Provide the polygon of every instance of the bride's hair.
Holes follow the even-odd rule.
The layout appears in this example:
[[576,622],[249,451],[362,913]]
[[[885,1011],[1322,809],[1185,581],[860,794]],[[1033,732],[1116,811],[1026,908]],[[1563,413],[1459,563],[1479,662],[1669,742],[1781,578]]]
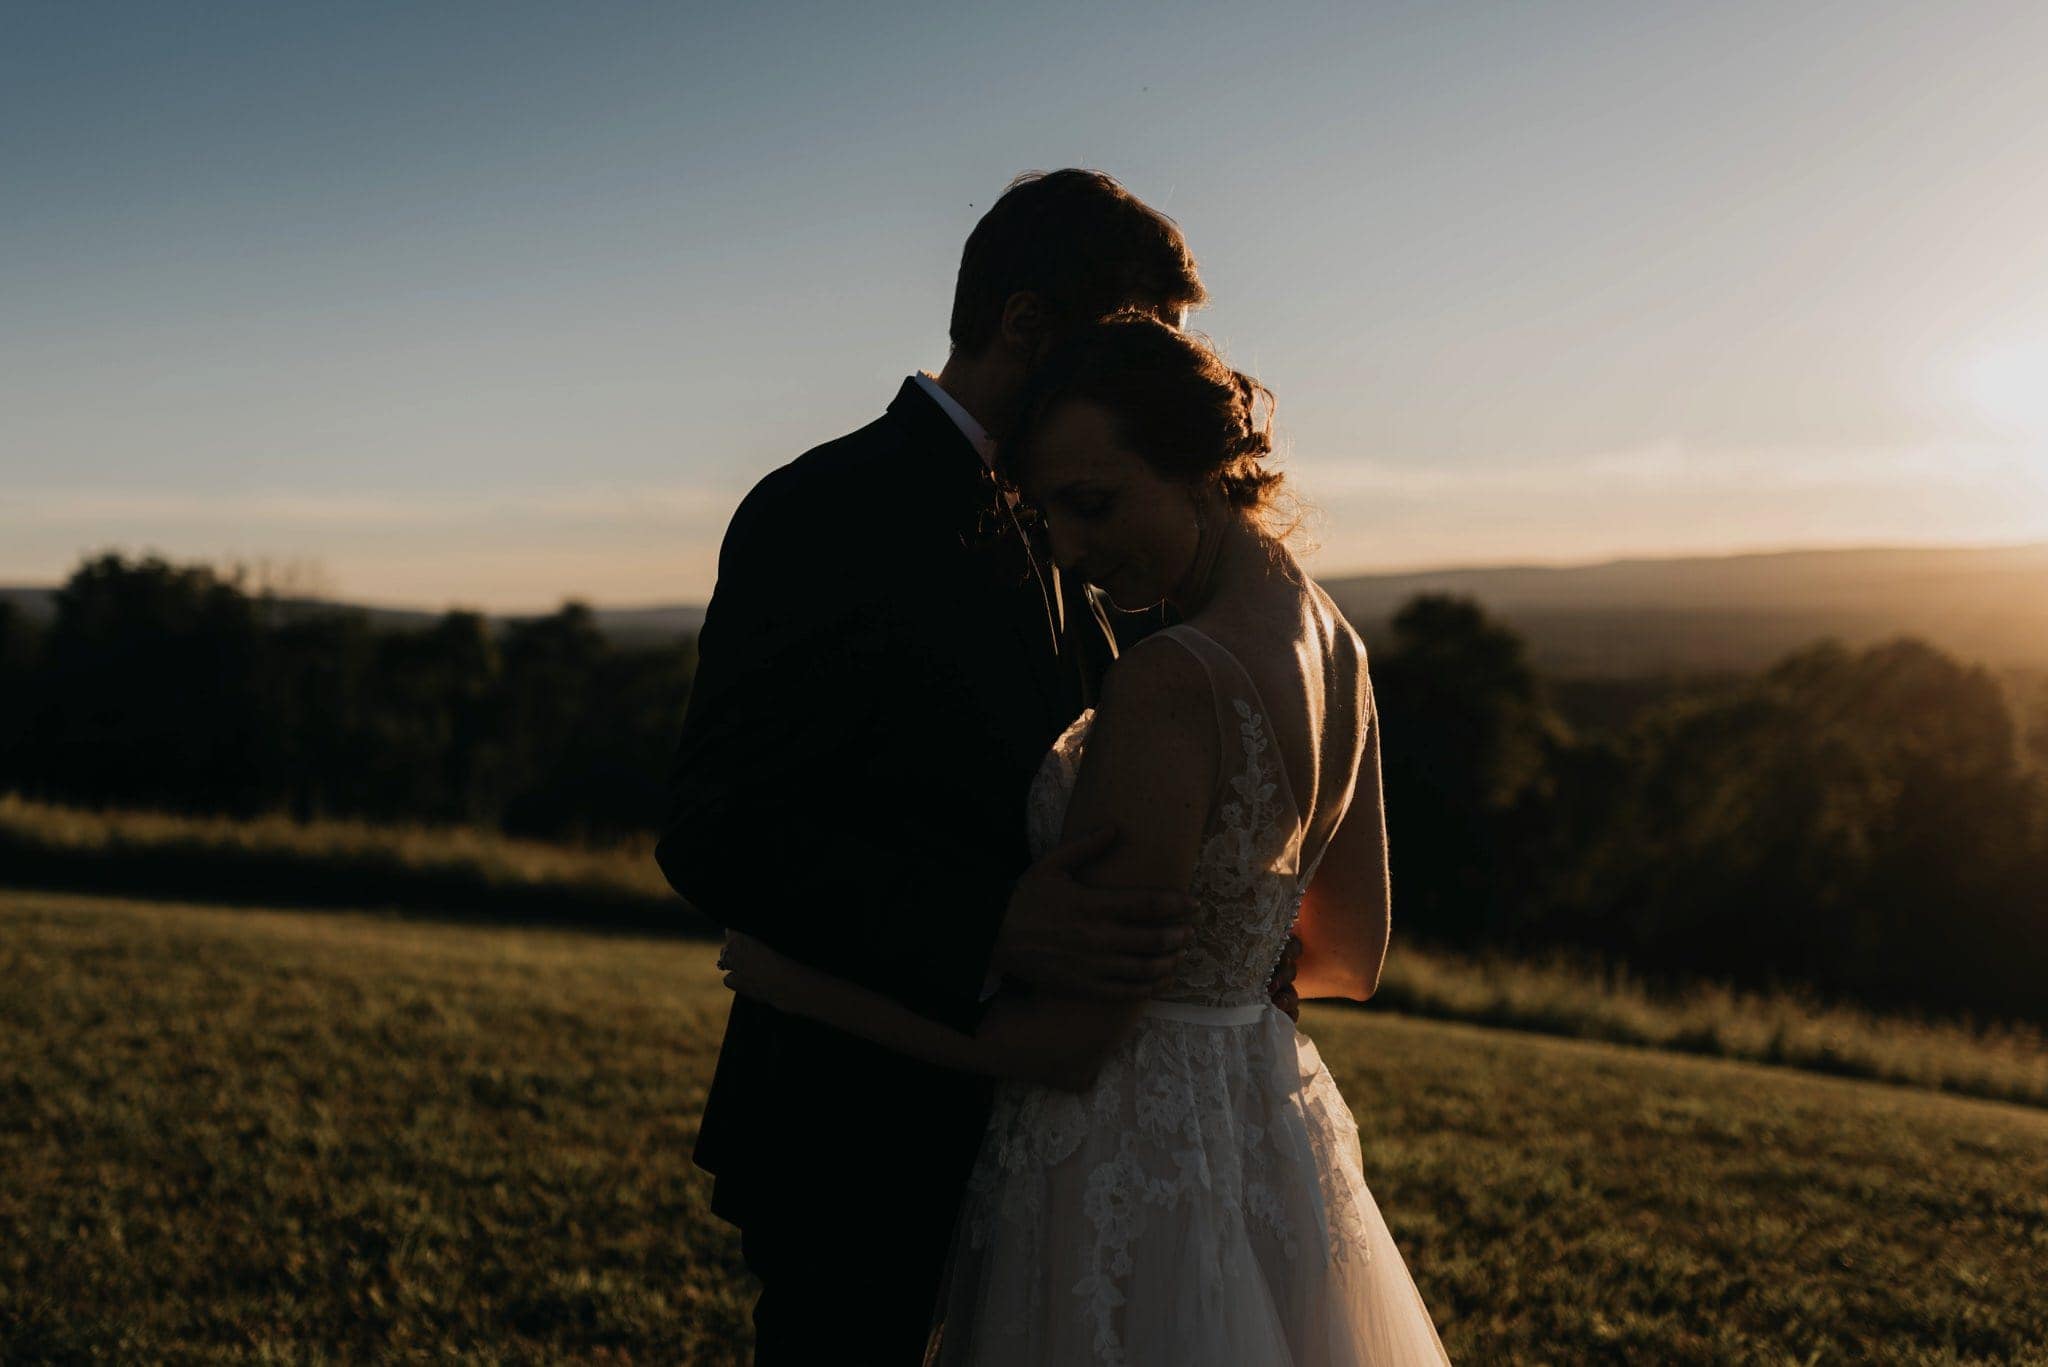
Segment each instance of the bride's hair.
[[1165,476],[1193,483],[1212,483],[1231,506],[1248,511],[1281,536],[1293,530],[1301,519],[1281,520],[1278,505],[1292,502],[1281,490],[1286,477],[1265,464],[1273,453],[1274,395],[1257,380],[1230,367],[1202,335],[1172,328],[1144,314],[1121,314],[1077,330],[1056,346],[1028,380],[1014,426],[1001,450],[1021,454],[1038,426],[1061,402],[1084,399],[1108,412],[1120,442]]

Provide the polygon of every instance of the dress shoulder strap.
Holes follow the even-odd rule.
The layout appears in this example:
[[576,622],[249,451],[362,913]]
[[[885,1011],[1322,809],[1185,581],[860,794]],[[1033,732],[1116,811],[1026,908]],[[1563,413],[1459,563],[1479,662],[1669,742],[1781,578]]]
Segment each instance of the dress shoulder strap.
[[1295,805],[1285,762],[1273,740],[1266,705],[1256,685],[1235,655],[1213,638],[1188,623],[1170,625],[1153,634],[1173,639],[1197,659],[1209,678],[1218,726],[1219,746],[1218,794],[1224,793],[1254,766],[1269,764],[1276,776],[1274,796],[1281,798],[1297,829],[1303,820]]
[[1255,697],[1256,689],[1248,675],[1234,655],[1212,637],[1188,624],[1180,623],[1164,627],[1154,634],[1175,640],[1204,666],[1220,707],[1226,697]]

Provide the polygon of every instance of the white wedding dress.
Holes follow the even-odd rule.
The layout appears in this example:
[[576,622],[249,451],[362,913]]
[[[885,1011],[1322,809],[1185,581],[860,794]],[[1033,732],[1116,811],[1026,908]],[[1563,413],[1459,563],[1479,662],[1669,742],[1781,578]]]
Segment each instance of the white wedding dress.
[[[1217,703],[1225,763],[1192,887],[1199,905],[1194,937],[1167,992],[1150,1004],[1084,1095],[1012,1081],[999,1084],[988,1130],[967,1188],[934,1356],[942,1364],[1126,1364],[1130,1367],[1317,1367],[1448,1362],[1437,1333],[1364,1179],[1357,1126],[1312,1043],[1267,998],[1266,987],[1321,851],[1302,863],[1302,826],[1255,687],[1235,657],[1197,629],[1165,629],[1206,667]],[[1054,745],[1033,785],[1028,822],[1034,857],[1056,845],[1093,715],[1085,712]]]

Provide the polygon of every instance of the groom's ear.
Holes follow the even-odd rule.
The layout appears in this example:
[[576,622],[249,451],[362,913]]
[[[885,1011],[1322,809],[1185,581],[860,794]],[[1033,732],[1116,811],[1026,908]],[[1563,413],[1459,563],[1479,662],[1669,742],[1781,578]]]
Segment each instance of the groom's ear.
[[1020,291],[1009,295],[1004,305],[999,326],[999,335],[1006,349],[1019,358],[1029,361],[1037,358],[1052,337],[1054,315],[1040,294],[1029,291]]

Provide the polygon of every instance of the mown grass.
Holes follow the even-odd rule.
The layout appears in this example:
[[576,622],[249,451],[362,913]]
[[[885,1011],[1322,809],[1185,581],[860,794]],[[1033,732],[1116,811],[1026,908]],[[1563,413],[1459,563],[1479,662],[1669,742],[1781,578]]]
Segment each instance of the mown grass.
[[37,893],[0,895],[0,1033],[0,1355],[0,1361],[540,1361],[727,1361],[744,1335],[747,1292],[732,1243],[704,1208],[708,1195],[688,1159],[725,1009],[702,943],[505,928],[423,924],[361,915],[234,911]]
[[[602,848],[567,847],[464,828],[392,827],[349,822],[234,821],[137,812],[87,812],[0,795],[0,878],[12,883],[214,901],[392,907],[422,913],[688,934],[704,934],[709,924],[687,910],[665,885],[646,839]],[[1712,983],[1660,992],[1616,969],[1562,959],[1541,962],[1473,958],[1415,946],[1397,923],[1397,946],[1373,1009],[1776,1064],[2048,1107],[2048,1034],[2037,1026],[1912,1018],[1829,1004],[1795,992],[1745,993]]]
[[[673,939],[427,923],[353,914],[221,909],[38,892],[0,894],[0,1256],[0,1361],[441,1361],[740,1362],[751,1287],[687,1157],[726,1006],[706,945]],[[2048,1114],[1931,1092],[1362,1011],[1311,1008],[1304,1018],[1362,1122],[1369,1178],[1455,1358],[1463,1362],[2048,1362]]]

